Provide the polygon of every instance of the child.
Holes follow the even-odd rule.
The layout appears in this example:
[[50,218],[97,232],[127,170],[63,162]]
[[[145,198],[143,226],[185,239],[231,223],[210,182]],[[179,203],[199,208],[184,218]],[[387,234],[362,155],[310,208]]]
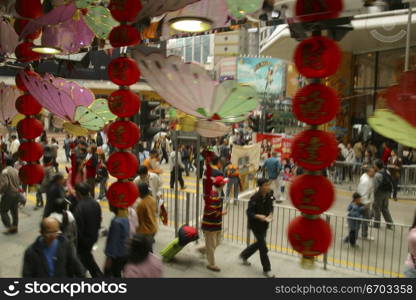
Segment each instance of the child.
[[97,176],[96,180],[99,184],[99,195],[98,200],[102,200],[106,198],[107,187],[107,183],[109,176],[108,171],[106,166],[105,155],[104,153],[100,153],[98,157],[99,158],[97,172]]
[[292,177],[291,169],[288,167],[286,167],[282,173],[281,175],[282,177],[281,191],[280,200],[284,201],[286,198],[286,196],[285,191],[287,190],[286,188],[288,185]]
[[349,205],[347,211],[348,209],[348,217],[349,235],[343,240],[347,243],[349,242],[352,247],[357,247],[356,242],[357,237],[358,235],[358,231],[360,227],[361,223],[361,221],[356,219],[361,219],[364,217],[365,207],[366,206],[361,203],[361,195],[357,192],[353,194],[353,199],[351,203]]

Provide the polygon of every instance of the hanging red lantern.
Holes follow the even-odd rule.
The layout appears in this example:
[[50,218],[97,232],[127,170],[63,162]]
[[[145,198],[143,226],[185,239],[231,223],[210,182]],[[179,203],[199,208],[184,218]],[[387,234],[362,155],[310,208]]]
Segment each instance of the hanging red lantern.
[[288,227],[288,239],[294,250],[306,257],[314,257],[327,252],[332,240],[332,233],[329,224],[320,218],[315,219],[299,216],[292,220]]
[[22,166],[19,170],[19,177],[22,183],[29,185],[33,185],[38,184],[43,181],[44,174],[44,170],[42,166],[38,164],[30,164]]
[[32,47],[35,45],[31,42],[23,42],[16,47],[15,52],[16,58],[21,62],[28,62],[35,61],[40,59],[40,54],[32,51]]
[[127,208],[133,204],[139,196],[139,192],[136,184],[132,182],[114,182],[110,187],[107,192],[107,198],[112,206],[123,208]]
[[322,84],[310,84],[299,90],[293,100],[293,112],[297,119],[310,125],[320,125],[329,122],[335,117],[338,112],[340,104],[338,96],[334,90]]
[[295,64],[300,74],[308,78],[321,78],[333,75],[339,67],[342,59],[342,54],[338,45],[329,38],[320,36],[314,36],[301,42],[295,50],[294,59]]
[[[15,19],[14,26],[14,28],[17,34],[20,36],[23,31],[23,30],[25,27],[29,22],[29,20],[25,19],[21,19],[17,18],[19,19]],[[25,40],[35,40],[40,37],[41,32],[41,28],[39,28],[39,29],[25,36]]]
[[42,4],[40,0],[16,0],[15,7],[16,11],[21,17],[29,19],[35,19],[43,15],[43,11]]
[[[19,71],[15,77],[15,83],[17,88],[24,92],[28,92],[27,88],[25,86],[20,74],[22,73],[20,72]],[[40,76],[37,73],[30,70],[26,70],[22,71],[24,72],[30,76]]]
[[42,107],[34,97],[30,94],[25,94],[19,97],[18,97],[15,104],[17,111],[21,114],[28,116],[32,115],[36,115],[40,113],[42,109]]
[[335,200],[335,192],[331,182],[327,180],[324,176],[302,175],[295,178],[293,182],[291,183],[289,192],[290,198],[294,206],[303,213],[311,215],[318,215],[329,209]]
[[338,147],[334,135],[320,130],[307,130],[297,134],[293,140],[291,152],[294,160],[299,166],[311,171],[317,171],[329,167],[336,159],[338,155]]
[[133,177],[137,174],[138,166],[138,161],[136,156],[129,152],[113,152],[108,159],[107,164],[107,168],[109,173],[114,177],[121,179],[128,179]]
[[129,86],[136,83],[140,78],[140,71],[135,61],[132,59],[125,57],[120,57],[111,61],[108,67],[108,74],[111,81],[118,85],[123,86]]
[[140,138],[140,131],[136,124],[130,121],[116,121],[110,125],[108,132],[108,139],[110,144],[119,149],[125,149],[130,148],[137,143]]
[[31,162],[37,162],[42,156],[44,151],[43,146],[39,143],[31,141],[30,141],[20,144],[18,151],[19,156],[22,161]]
[[310,22],[317,21],[325,19],[337,18],[343,10],[343,0],[297,0],[295,9],[296,13],[296,17],[302,22]]
[[142,8],[142,5],[140,0],[111,0],[108,6],[108,8],[110,11],[113,18],[119,22],[133,22],[138,14]]
[[118,47],[133,46],[139,44],[140,40],[141,40],[140,35],[137,29],[130,25],[127,25],[123,24],[121,25],[113,28],[110,33],[109,36],[109,40],[111,45],[116,48]]
[[116,91],[111,94],[108,100],[108,105],[111,112],[121,118],[130,117],[134,116],[140,109],[140,101],[139,96],[128,89],[121,89]]
[[42,134],[43,130],[43,123],[38,120],[34,118],[26,118],[22,120],[17,124],[17,130],[20,137],[20,138],[27,139],[29,140],[34,139]]

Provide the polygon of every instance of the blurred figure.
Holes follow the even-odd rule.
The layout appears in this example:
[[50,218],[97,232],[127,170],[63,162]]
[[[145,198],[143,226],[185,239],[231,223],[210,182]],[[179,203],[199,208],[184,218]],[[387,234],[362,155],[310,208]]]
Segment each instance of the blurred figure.
[[358,236],[358,232],[361,225],[361,220],[356,220],[358,219],[362,219],[364,216],[365,207],[366,206],[361,203],[361,195],[358,193],[354,193],[352,202],[349,205],[347,209],[348,213],[348,220],[349,234],[344,240],[344,242],[349,243],[353,248],[357,247],[356,242]]
[[385,169],[384,164],[381,160],[376,160],[374,167],[376,171],[375,178],[375,192],[373,208],[374,216],[375,221],[374,228],[380,228],[381,212],[387,224],[387,229],[392,229],[393,220],[390,213],[389,208],[389,199],[393,190],[393,181],[389,172]]
[[86,159],[85,167],[86,171],[86,181],[90,187],[90,193],[93,198],[95,198],[95,191],[96,179],[98,164],[97,145],[93,144],[89,147],[88,152]]
[[374,194],[375,190],[374,183],[375,170],[373,167],[369,167],[365,173],[360,177],[360,181],[357,188],[357,192],[362,196],[361,202],[365,205],[365,209],[363,213],[363,218],[367,220],[362,222],[362,239],[372,240],[375,238],[368,236],[368,230],[369,222],[373,216],[371,209],[374,202]]
[[[181,154],[181,152],[177,153],[177,149],[171,152],[169,161],[170,167],[170,186],[172,190],[174,187],[175,182],[176,178],[176,163],[178,164],[178,180],[182,189],[186,189],[182,175],[183,171],[184,171],[185,167],[182,161]],[[178,161],[176,162],[176,156],[178,157]]]
[[[225,172],[227,176],[228,181],[227,188],[226,187],[225,201],[230,203],[231,204],[235,203],[234,202],[234,201],[238,201],[240,185],[241,183],[239,175],[239,171],[238,167],[230,163],[225,169]],[[231,187],[233,190],[234,194],[232,199],[230,200]]]
[[144,160],[143,165],[147,167],[148,171],[154,173],[159,174],[163,173],[163,170],[160,169],[159,164],[159,155],[157,151],[156,150],[152,150],[150,153],[150,156],[146,159]]
[[59,170],[59,165],[57,161],[59,145],[56,139],[55,138],[51,138],[51,145],[50,145],[52,157],[52,164],[55,170],[55,172],[58,172]]
[[279,198],[279,182],[278,177],[280,173],[281,169],[281,167],[278,157],[278,153],[273,151],[272,156],[272,157],[267,159],[264,163],[264,169],[266,170],[267,174],[266,179],[267,177],[272,185],[272,189],[274,194],[276,198]]
[[142,235],[135,235],[130,242],[130,249],[127,263],[124,268],[123,277],[126,278],[161,278],[163,274],[162,267],[162,262],[157,256],[152,253],[152,242],[146,237]]
[[11,135],[11,140],[9,148],[9,152],[12,157],[13,161],[13,163],[17,161],[18,159],[18,151],[20,144],[19,140],[18,140],[16,135]]
[[52,211],[55,204],[58,199],[65,198],[65,192],[64,188],[65,184],[65,180],[63,174],[59,173],[55,173],[57,174],[54,174],[45,188],[46,190],[46,203],[43,215],[44,218],[48,217]]
[[404,275],[405,273],[406,278],[416,278],[416,212],[413,221],[413,223],[408,235],[408,245],[409,253],[406,259],[405,266]]
[[27,248],[24,254],[22,277],[27,278],[72,278],[77,277],[81,278],[85,277],[85,271],[75,253],[75,250],[63,235],[61,235],[59,222],[54,218],[49,217],[42,220],[40,228],[40,235],[32,245]]
[[387,166],[392,150],[385,141],[382,145],[381,151],[381,159],[385,166],[386,164]]
[[400,180],[401,175],[402,159],[397,155],[396,151],[392,150],[390,158],[388,159],[389,171],[390,171],[393,182],[393,198],[396,202],[397,200],[398,185]]
[[105,154],[101,152],[98,156],[98,161],[97,174],[96,181],[99,182],[99,193],[98,200],[101,200],[106,198],[107,188],[107,184],[109,176],[109,174],[106,165]]
[[49,216],[56,219],[59,223],[62,234],[75,249],[77,248],[77,243],[78,235],[76,222],[74,217],[72,213],[68,209],[69,204],[67,200],[63,198],[58,198],[54,203]]
[[71,161],[70,160],[71,145],[73,141],[71,137],[71,135],[67,134],[64,140],[64,144],[63,147],[64,149],[67,162]]
[[157,174],[148,172],[147,167],[143,166],[140,166],[138,170],[138,175],[133,182],[137,185],[138,189],[141,183],[149,184],[148,185],[149,187],[153,197],[156,201],[158,204],[158,211],[159,213],[159,208],[161,197],[162,182],[160,178]]
[[156,234],[158,229],[157,210],[157,204],[155,199],[153,198],[148,185],[145,183],[139,183],[139,189],[140,197],[136,203],[137,203],[136,211],[139,222],[136,232],[138,234],[144,235],[148,237],[154,244],[154,237]]

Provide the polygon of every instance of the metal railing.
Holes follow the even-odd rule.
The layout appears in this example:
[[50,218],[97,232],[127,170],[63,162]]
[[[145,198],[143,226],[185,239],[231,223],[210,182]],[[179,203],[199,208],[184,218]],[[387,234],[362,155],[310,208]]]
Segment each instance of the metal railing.
[[[357,241],[358,247],[354,248],[343,241],[349,232],[348,225],[348,217],[326,213],[321,216],[331,225],[333,237],[332,244],[327,254],[317,257],[317,262],[325,269],[330,265],[382,277],[402,277],[404,262],[408,254],[407,236],[410,226],[396,224],[392,224],[392,229],[387,229],[386,223],[380,221],[380,228],[369,227],[368,231],[373,240],[365,240],[359,237]],[[270,251],[298,257],[300,255],[292,249],[287,237],[287,227],[291,220],[300,215],[299,211],[292,207],[275,205],[274,209],[273,218],[268,230],[267,241]],[[246,210],[249,202],[240,200],[226,207],[227,212],[223,220],[223,236],[224,240],[242,245],[246,245],[253,241],[254,237],[247,228]],[[202,196],[198,200],[195,194],[180,191],[178,202],[178,216],[179,226],[186,223],[199,229],[204,206]],[[175,207],[174,190],[164,190],[162,194],[168,214],[169,221],[168,226],[175,227],[174,220]]]

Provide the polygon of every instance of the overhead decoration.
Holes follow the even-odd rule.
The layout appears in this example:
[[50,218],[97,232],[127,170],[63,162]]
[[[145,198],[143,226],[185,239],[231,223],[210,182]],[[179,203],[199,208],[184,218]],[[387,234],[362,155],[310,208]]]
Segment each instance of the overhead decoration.
[[233,18],[240,19],[246,17],[246,15],[253,13],[257,11],[262,8],[264,1],[265,0],[226,0],[230,16],[235,17]]
[[337,18],[341,13],[343,9],[343,0],[297,0],[295,8],[296,18],[302,22],[310,22],[322,20],[326,19]]
[[7,85],[3,82],[0,82],[0,125],[4,127],[10,126],[13,119],[18,113],[15,106],[15,102],[18,98],[20,94],[19,90],[11,86]]
[[14,53],[15,49],[18,44],[18,36],[8,20],[0,16],[0,53],[1,55],[10,54]]
[[[131,154],[131,149],[140,139],[140,130],[136,124],[128,119],[139,112],[140,104],[140,98],[131,91],[128,87],[139,81],[141,73],[135,61],[127,56],[123,50],[121,56],[112,60],[108,66],[108,75],[110,80],[114,83],[120,86],[119,90],[112,93],[108,101],[108,105],[111,111],[118,117],[117,120],[109,125],[107,131],[108,143],[118,150],[112,153],[107,162],[107,167],[110,174],[119,180],[113,183],[110,187],[107,193],[107,197],[111,205],[118,207],[125,208],[131,206],[139,195],[137,185],[130,181],[136,174],[139,163],[136,155]],[[113,47],[124,47],[136,45],[140,42],[141,38],[139,32],[130,23],[135,20],[142,7],[141,1],[121,0],[112,0],[109,4],[110,13],[122,24],[113,28],[110,34],[110,42]]]
[[17,99],[15,106],[18,111],[25,117],[17,123],[17,130],[20,139],[25,139],[25,142],[20,144],[18,152],[20,159],[28,164],[19,169],[19,177],[22,183],[31,186],[39,184],[42,182],[44,175],[44,171],[42,166],[38,162],[43,153],[43,148],[41,144],[36,142],[35,139],[41,135],[43,131],[43,123],[36,118],[41,111],[42,107],[30,92],[24,81],[24,76],[33,76],[35,73],[28,69],[17,72],[16,79],[16,86],[25,93]]
[[[331,39],[321,36],[323,30],[318,23],[313,29],[312,36],[302,41],[297,47],[294,54],[294,61],[299,73],[309,79],[309,84],[299,90],[293,101],[293,112],[298,120],[310,125],[310,128],[296,135],[292,143],[292,156],[296,164],[305,170],[305,174],[295,178],[289,189],[289,195],[294,206],[301,211],[302,215],[291,221],[288,228],[288,238],[294,250],[302,255],[302,266],[313,268],[315,257],[327,252],[331,243],[332,235],[330,225],[320,218],[320,214],[329,209],[334,201],[334,189],[331,183],[323,176],[322,171],[330,166],[335,162],[339,152],[334,134],[318,130],[317,126],[329,122],[336,117],[340,104],[336,91],[320,83],[321,79],[335,74],[341,63],[342,54],[338,45]],[[296,14],[298,19],[303,22],[314,21],[337,17],[343,9],[343,2],[336,0],[321,0],[317,1],[297,0],[296,5]]]
[[40,0],[25,0],[21,1],[17,0],[15,6],[16,11],[19,16],[23,18],[30,19],[35,19],[43,15],[43,11],[42,4]]
[[201,136],[205,137],[210,138],[222,137],[226,135],[231,132],[231,127],[217,121],[203,120],[199,120],[197,123],[196,128],[196,132],[198,132]]
[[183,112],[199,119],[206,120],[217,121],[221,123],[235,123],[246,119],[249,113],[257,108],[258,104],[259,96],[255,89],[249,86],[242,86],[236,81],[226,81],[219,83],[211,79],[210,74],[200,65],[193,63],[183,63],[180,57],[174,56],[165,57],[159,54],[155,53],[146,56],[136,51],[135,58],[139,65],[141,71],[149,85],[171,105]]
[[148,18],[157,17],[162,15],[168,12],[176,11],[190,4],[200,1],[201,0],[141,0],[141,4],[142,8],[135,18],[135,21],[140,21],[144,20]]

